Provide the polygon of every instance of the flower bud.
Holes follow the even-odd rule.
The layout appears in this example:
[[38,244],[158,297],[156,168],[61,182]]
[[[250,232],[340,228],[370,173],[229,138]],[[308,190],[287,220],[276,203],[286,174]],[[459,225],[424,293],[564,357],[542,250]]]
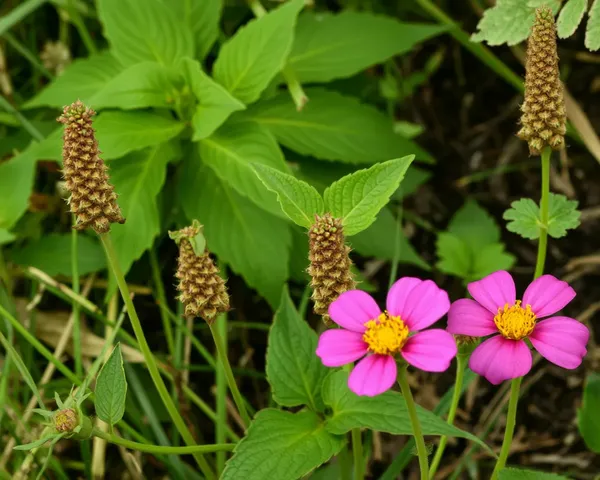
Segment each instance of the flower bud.
[[56,431],[60,433],[64,433],[73,432],[75,428],[79,425],[79,416],[78,412],[74,409],[70,408],[59,410],[55,413],[53,420],[54,427]]

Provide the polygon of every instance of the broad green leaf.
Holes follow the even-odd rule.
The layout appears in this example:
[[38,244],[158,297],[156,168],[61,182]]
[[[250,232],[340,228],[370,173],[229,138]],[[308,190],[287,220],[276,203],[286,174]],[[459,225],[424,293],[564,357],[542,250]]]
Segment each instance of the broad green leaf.
[[598,407],[600,404],[600,374],[592,372],[587,377],[584,389],[582,407],[578,410],[577,415],[579,430],[588,448],[594,452],[600,454],[600,411]]
[[521,236],[528,239],[534,239],[539,238],[540,232],[539,207],[531,198],[523,198],[511,203],[511,208],[504,212],[503,218],[508,221],[506,226],[508,231],[519,234]]
[[495,243],[500,241],[500,229],[493,217],[473,200],[469,199],[465,203],[455,214],[452,218],[448,226],[448,231],[464,240],[471,249],[475,251],[491,243]]
[[173,9],[176,13],[178,18],[182,19],[187,28],[191,33],[195,49],[195,58],[204,59],[211,49],[218,36],[219,30],[219,23],[223,6],[223,0],[162,0],[168,7]]
[[254,172],[253,164],[257,163],[264,164],[283,172],[289,171],[287,165],[279,147],[269,131],[258,125],[246,123],[233,123],[229,122],[211,136],[200,141],[199,146],[199,152],[201,160],[212,169],[223,182],[232,187],[240,194],[252,200],[258,206],[278,216],[284,218],[274,193],[266,189]]
[[351,236],[365,229],[374,222],[378,213],[388,202],[391,195],[397,189],[413,159],[414,155],[404,157],[377,164],[367,169],[358,171],[335,182],[325,190],[324,195],[325,209],[334,216],[343,220],[345,236]]
[[94,123],[96,133],[103,159],[108,160],[122,157],[128,153],[165,142],[177,136],[184,129],[185,124],[172,118],[148,111],[107,111],[100,113]]
[[266,409],[258,412],[248,430],[247,434],[235,448],[233,457],[228,461],[220,480],[262,480],[266,479],[295,480],[304,476],[328,460],[340,451],[346,440],[343,436],[333,435],[327,432],[316,413],[309,411],[293,413],[270,409]]
[[28,208],[29,200],[34,185],[34,181],[36,166],[36,158],[32,151],[35,145],[9,160],[0,164],[0,228],[10,229],[25,212]]
[[594,2],[590,9],[589,13],[589,17],[586,30],[585,39],[585,45],[589,50],[594,51],[600,49],[600,0],[594,0]]
[[114,224],[111,228],[112,238],[121,267],[125,273],[129,270],[134,261],[138,259],[152,244],[155,238],[160,232],[160,227],[157,197],[165,181],[167,164],[177,156],[177,151],[171,143],[164,143],[139,152],[135,152],[111,164],[110,175],[116,191],[119,196],[118,201],[122,213],[126,220],[125,224]]
[[53,160],[62,163],[62,151],[64,126],[58,126],[43,140],[36,144],[32,144],[28,150],[23,153],[30,153],[35,160]]
[[315,188],[289,174],[284,173],[269,166],[257,163],[253,165],[258,178],[263,182],[265,187],[276,194],[282,209],[287,216],[298,225],[309,229],[314,222],[315,215],[323,213],[324,206],[322,198]]
[[111,53],[103,52],[84,59],[78,59],[68,66],[62,74],[54,79],[47,87],[25,104],[24,108],[47,106],[61,108],[72,103],[78,99],[86,103],[110,81],[124,69]]
[[315,353],[318,340],[317,334],[310,327],[300,316],[291,300],[288,290],[284,288],[279,307],[277,311],[269,334],[266,361],[266,368],[267,378],[271,386],[273,398],[279,405],[289,407],[306,405],[315,411],[322,411],[324,407],[321,396],[321,388],[323,380],[329,372]]
[[[11,261],[19,265],[26,265],[35,267],[52,276],[62,275],[70,277],[72,273],[71,250],[71,234],[65,234],[51,233],[23,246],[10,250],[9,257]],[[106,258],[101,246],[96,238],[83,234],[79,234],[77,243],[78,259],[78,269],[79,275],[84,275],[104,269],[106,265]],[[47,252],[52,252],[51,256]]]
[[557,33],[560,38],[566,38],[570,36],[574,33],[581,21],[587,9],[588,0],[569,0],[562,9],[557,20]]
[[555,14],[557,13],[562,0],[497,0],[495,6],[487,9],[483,15],[477,26],[478,31],[472,35],[471,40],[478,42],[484,41],[493,46],[500,45],[505,43],[510,46],[515,45],[525,40],[529,36],[535,16],[535,9],[540,6],[547,5],[552,8]]
[[101,369],[96,381],[95,392],[95,401],[94,399],[96,413],[99,418],[110,425],[114,425],[120,421],[124,415],[126,402],[127,386],[120,345],[118,342],[108,359]]
[[442,32],[445,28],[438,25],[430,25],[402,23],[391,17],[364,12],[344,11],[338,14],[306,12],[299,17],[293,44],[288,63],[301,82],[327,82],[334,79],[349,77],[373,65],[383,62],[389,58],[409,51],[417,44]]
[[10,243],[17,237],[12,233],[4,228],[0,228],[0,246],[6,244]]
[[239,29],[234,36],[223,45],[214,66],[213,73],[215,80],[222,84],[230,93],[246,104],[256,101],[275,76],[284,66],[292,45],[293,34],[297,16],[304,5],[304,0],[292,0],[271,11],[261,18],[255,19]]
[[513,255],[505,251],[505,245],[502,243],[492,243],[485,246],[478,251],[473,264],[472,267],[471,275],[473,279],[479,279],[499,270],[509,270],[514,265],[516,260]]
[[372,106],[360,103],[356,98],[341,95],[335,92],[322,89],[306,89],[310,100],[301,112],[298,112],[286,93],[281,93],[267,101],[260,102],[247,111],[246,117],[255,121],[269,128],[283,145],[301,154],[325,160],[339,160],[347,163],[370,164],[414,153],[418,159],[431,162],[432,158],[412,141],[393,132],[393,124],[390,118]]
[[438,236],[436,244],[436,252],[439,259],[436,266],[441,271],[447,274],[457,276],[469,280],[472,276],[471,272],[475,270],[472,249],[467,245],[465,241],[456,235],[448,232],[441,232]]
[[115,0],[97,0],[97,7],[100,20],[103,25],[104,34],[110,45],[112,54],[124,65],[128,66],[145,61],[157,62],[167,66],[174,64],[180,57],[192,57],[194,53],[194,44],[190,30],[183,25],[175,10],[159,0],[146,0],[142,2]]
[[182,73],[198,102],[192,121],[194,130],[193,139],[195,141],[200,140],[209,136],[218,128],[222,125],[233,112],[246,109],[245,105],[235,98],[220,85],[210,78],[203,70],[199,62],[185,57],[181,62],[180,67]]
[[525,470],[513,468],[503,468],[499,473],[499,480],[569,480],[569,478],[564,476],[554,474],[531,470]]
[[180,176],[178,192],[180,205],[188,219],[197,219],[203,224],[208,249],[223,259],[233,271],[241,275],[251,287],[255,288],[275,309],[279,303],[283,287],[288,275],[289,253],[291,242],[290,225],[256,206],[219,179],[209,167],[201,163],[197,157],[184,158]]

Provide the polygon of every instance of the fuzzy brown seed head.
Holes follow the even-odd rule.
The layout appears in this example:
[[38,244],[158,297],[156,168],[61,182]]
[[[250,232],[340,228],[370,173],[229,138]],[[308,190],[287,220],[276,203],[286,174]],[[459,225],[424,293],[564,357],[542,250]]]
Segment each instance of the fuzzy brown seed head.
[[79,417],[77,411],[70,408],[57,411],[54,416],[54,427],[57,432],[72,432],[79,424]]
[[219,274],[219,270],[211,258],[208,251],[204,251],[201,255],[196,255],[190,239],[194,238],[201,231],[195,225],[183,229],[176,233],[179,248],[178,267],[175,277],[179,280],[178,289],[180,293],[179,299],[184,305],[185,315],[191,317],[201,317],[211,325],[214,321],[216,316],[229,310],[230,304],[225,282]]
[[316,216],[315,221],[309,230],[309,256],[310,264],[307,271],[311,277],[312,297],[314,304],[314,312],[323,316],[324,323],[329,324],[331,321],[327,313],[330,304],[343,292],[354,289],[356,285],[351,270],[352,261],[349,256],[351,248],[346,246],[341,219],[333,218],[329,213],[322,216]]
[[95,137],[95,132],[92,126],[92,118],[95,112],[86,107],[82,102],[78,101],[64,108],[63,113],[57,120],[65,125],[63,137],[63,173],[66,188],[70,191],[70,197],[68,201],[71,211],[78,219],[74,228],[81,230],[89,227],[95,230],[98,234],[109,232],[111,223],[125,223],[117,202],[117,196],[107,174],[107,167],[99,155],[98,143]]
[[560,77],[557,49],[556,34],[553,12],[549,7],[541,7],[536,10],[535,21],[528,41],[526,66],[525,97],[522,107],[521,128],[517,135],[522,139],[528,142],[530,153],[538,156],[547,145],[556,151],[564,148],[564,136],[566,132],[566,112],[563,94],[563,87]]

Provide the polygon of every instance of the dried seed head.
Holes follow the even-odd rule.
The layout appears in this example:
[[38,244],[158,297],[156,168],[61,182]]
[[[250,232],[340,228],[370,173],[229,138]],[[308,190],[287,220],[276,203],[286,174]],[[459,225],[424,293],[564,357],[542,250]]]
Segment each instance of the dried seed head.
[[530,153],[538,156],[547,145],[556,151],[564,148],[564,136],[566,132],[566,112],[563,94],[563,87],[560,77],[557,49],[556,34],[553,12],[549,7],[541,7],[536,10],[534,25],[528,41],[526,66],[525,97],[522,107],[521,128],[517,135],[522,139],[528,142]]
[[212,324],[218,314],[228,312],[230,304],[225,282],[219,274],[219,271],[205,248],[205,242],[202,233],[202,228],[196,220],[192,225],[176,232],[169,232],[171,238],[175,240],[179,247],[178,268],[175,276],[179,280],[178,289],[180,293],[179,300],[184,304],[186,316],[203,318],[207,323]]
[[78,101],[64,108],[63,113],[57,120],[65,125],[63,137],[63,173],[66,187],[70,193],[70,197],[68,201],[71,211],[78,219],[74,228],[81,230],[90,227],[100,234],[109,232],[111,223],[125,223],[117,202],[117,196],[107,174],[108,169],[99,155],[98,143],[95,137],[95,132],[92,126],[92,116],[96,113]]
[[54,416],[54,427],[56,431],[61,433],[68,432],[72,432],[79,424],[79,416],[76,410],[68,408],[57,411]]
[[328,307],[343,292],[354,289],[356,285],[351,270],[352,261],[349,256],[350,247],[346,245],[341,220],[334,218],[329,214],[321,216],[315,215],[315,221],[309,230],[309,256],[310,264],[307,271],[311,277],[312,297],[314,304],[314,312],[323,316],[324,323],[329,324],[331,320],[328,315]]

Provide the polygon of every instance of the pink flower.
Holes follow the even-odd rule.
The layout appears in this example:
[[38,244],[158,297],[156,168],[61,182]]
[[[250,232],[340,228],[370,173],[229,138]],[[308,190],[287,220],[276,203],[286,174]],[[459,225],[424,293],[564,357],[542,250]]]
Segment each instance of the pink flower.
[[573,369],[579,366],[587,352],[586,347],[589,337],[589,332],[586,326],[574,319],[558,315],[539,322],[540,318],[548,317],[559,311],[575,297],[576,293],[567,283],[549,275],[543,275],[532,282],[525,291],[522,301],[516,299],[516,288],[511,275],[505,271],[497,271],[478,281],[469,284],[468,289],[474,300],[462,299],[453,303],[448,314],[448,331],[454,334],[482,337],[499,333],[481,343],[471,355],[469,365],[472,370],[488,379],[493,384],[499,384],[505,380],[520,377],[528,373],[532,365],[532,355],[524,339],[528,338],[539,353],[549,361],[566,369]]
[[316,352],[326,367],[339,367],[365,357],[358,363],[349,376],[349,388],[358,395],[375,396],[391,388],[397,377],[397,367],[394,355],[400,353],[406,362],[425,371],[439,372],[446,370],[457,351],[456,343],[449,333],[441,329],[434,329],[423,332],[419,331],[430,326],[447,313],[450,304],[447,293],[438,288],[433,281],[404,277],[395,282],[387,295],[387,310],[382,312],[372,297],[363,291],[355,290],[344,292],[329,306],[328,314],[342,328],[326,330],[320,337]]

